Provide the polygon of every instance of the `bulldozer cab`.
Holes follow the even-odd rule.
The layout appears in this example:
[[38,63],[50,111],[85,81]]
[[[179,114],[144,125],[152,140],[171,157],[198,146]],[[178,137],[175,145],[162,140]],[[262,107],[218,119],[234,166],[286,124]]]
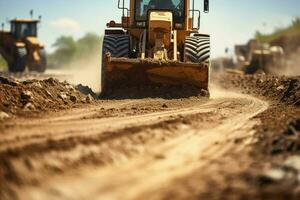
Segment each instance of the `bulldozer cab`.
[[[195,7],[195,0],[130,0],[130,6],[126,5],[128,1],[124,0],[118,0],[118,8],[122,10],[122,23],[121,27],[126,29],[134,27],[139,29],[146,28],[148,24],[149,20],[150,13],[154,11],[163,11],[172,13],[172,17],[173,25],[175,29],[188,30],[192,29],[195,30],[200,30],[200,19],[201,11]],[[204,11],[205,13],[209,12],[209,0],[204,0]]]
[[163,0],[165,1],[157,0],[137,0],[135,4],[136,9],[135,10],[135,21],[141,21],[139,22],[147,21],[149,13],[152,10],[157,10],[168,11],[172,12],[175,24],[176,23],[184,23],[185,11],[185,0]]
[[37,20],[12,20],[11,23],[11,32],[14,37],[18,39],[20,39],[28,37],[37,37],[37,24],[40,22]]

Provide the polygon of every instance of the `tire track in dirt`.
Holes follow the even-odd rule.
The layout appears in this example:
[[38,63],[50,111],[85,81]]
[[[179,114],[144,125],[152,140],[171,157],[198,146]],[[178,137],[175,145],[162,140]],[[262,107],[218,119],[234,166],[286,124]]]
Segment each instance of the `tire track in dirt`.
[[[229,149],[234,148],[231,144],[225,144],[222,150],[214,148],[214,143],[223,142],[241,136],[245,137],[244,133],[248,133],[251,127],[246,127],[246,123],[253,117],[268,108],[268,104],[254,98],[236,94],[232,95],[227,94],[220,94],[208,103],[185,109],[181,109],[166,113],[165,112],[140,116],[140,122],[134,117],[128,120],[138,128],[136,130],[131,129],[122,137],[117,137],[105,142],[106,150],[102,149],[102,153],[106,152],[109,159],[103,162],[114,164],[105,166],[99,168],[89,167],[91,163],[87,162],[82,167],[76,168],[75,172],[68,172],[64,171],[64,176],[60,178],[56,177],[43,182],[40,187],[36,189],[29,187],[21,192],[21,195],[33,200],[37,197],[45,199],[138,199],[145,197],[153,196],[154,199],[159,199],[159,195],[155,198],[152,191],[159,191],[162,185],[166,187],[170,187],[169,183],[176,178],[185,176],[200,166],[207,164],[209,159],[205,159],[205,157],[217,158]],[[186,123],[175,117],[172,126],[166,126],[164,123],[175,115],[184,116]],[[75,152],[82,151],[88,146],[87,143],[83,143],[82,149],[77,149],[70,154],[74,155]],[[152,125],[146,124],[149,120],[153,121]],[[121,121],[114,121],[114,125],[123,122]],[[125,129],[116,131],[119,135]],[[97,153],[96,155],[105,157],[105,155]],[[99,163],[94,164],[94,166],[99,166]],[[98,142],[94,148],[97,148]],[[94,160],[89,157],[88,160]]]
[[[0,152],[8,147],[16,148],[16,147],[24,145],[30,145],[30,143],[37,143],[40,141],[44,141],[48,139],[55,140],[60,140],[68,137],[73,138],[82,136],[83,131],[85,136],[85,137],[94,136],[105,131],[111,131],[121,129],[127,126],[134,124],[140,123],[144,125],[150,124],[154,124],[167,118],[173,115],[175,116],[181,114],[186,115],[195,113],[194,107],[203,103],[200,102],[195,102],[190,105],[187,104],[184,109],[177,106],[164,111],[152,109],[146,114],[121,114],[122,111],[117,110],[118,107],[125,106],[136,105],[143,100],[139,100],[137,101],[112,104],[110,106],[114,111],[115,116],[94,116],[104,108],[95,107],[95,106],[88,109],[76,109],[73,111],[65,112],[65,116],[53,117],[48,117],[44,119],[22,120],[17,122],[12,122],[10,126],[3,131],[2,141],[0,143]],[[202,105],[202,111],[203,113],[212,111],[210,109],[206,109],[207,105]],[[109,122],[116,122],[113,124]],[[108,111],[110,108],[106,108]]]
[[[153,141],[160,142],[168,137],[173,137],[172,132],[164,135],[158,134],[149,134],[140,136],[139,133],[145,129],[150,133],[152,128],[166,128],[165,121],[171,124],[177,124],[176,117],[171,115],[181,114],[186,115],[194,112],[192,108],[198,105],[203,105],[202,99],[184,99],[181,104],[175,103],[168,111],[160,112],[152,109],[152,113],[142,115],[138,113],[134,115],[118,117],[111,119],[100,118],[82,119],[81,116],[74,119],[72,110],[68,115],[64,115],[65,120],[61,123],[62,117],[55,118],[54,116],[39,119],[27,120],[23,119],[12,122],[12,126],[8,128],[3,136],[9,137],[13,135],[18,137],[12,137],[11,142],[0,144],[0,158],[2,162],[0,167],[1,177],[0,183],[4,183],[4,187],[1,188],[4,192],[13,190],[10,183],[21,185],[37,185],[46,175],[61,173],[66,170],[86,164],[97,165],[101,165],[115,162],[119,159],[140,153],[140,148],[136,148],[133,144],[143,145],[145,141]],[[151,101],[161,103],[161,99],[157,100],[138,100],[144,103],[151,106]],[[109,130],[108,127],[112,125],[111,122],[116,122],[113,129]],[[75,116],[81,115],[77,108],[74,112]],[[137,105],[137,101],[130,101],[126,103]],[[203,106],[203,113],[208,112],[206,106]],[[183,105],[187,106],[183,109],[177,109]],[[39,122],[48,120],[48,124]],[[173,101],[167,101],[170,106]],[[64,125],[69,123],[69,127]],[[53,134],[48,133],[53,130]]]

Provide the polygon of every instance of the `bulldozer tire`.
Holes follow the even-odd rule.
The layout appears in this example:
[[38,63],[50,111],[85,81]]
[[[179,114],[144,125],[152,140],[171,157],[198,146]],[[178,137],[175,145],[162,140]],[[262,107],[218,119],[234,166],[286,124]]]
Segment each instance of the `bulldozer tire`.
[[200,63],[205,62],[209,63],[210,55],[210,36],[206,35],[203,35],[199,36],[188,36],[185,41],[185,62]]
[[34,64],[29,66],[29,71],[33,71],[37,72],[42,73],[46,71],[47,61],[46,56],[47,58],[46,53],[46,51],[44,49],[40,49],[42,50],[39,50],[40,58],[40,63],[38,64]]
[[27,53],[26,48],[16,48],[14,51],[14,59],[13,63],[9,66],[9,71],[14,73],[23,72],[25,71],[26,65],[26,59]]
[[250,74],[248,75],[254,74],[258,71],[260,70],[260,62],[257,60],[252,60],[250,64],[245,66],[244,72],[246,73],[244,74]]
[[37,69],[38,72],[42,72],[41,73],[46,71],[47,63],[46,51],[43,49],[41,49],[40,52],[40,60],[41,58],[40,64]]
[[111,88],[108,84],[106,76],[106,74],[105,57],[106,53],[110,53],[112,57],[117,57],[121,58],[122,57],[129,58],[129,56],[130,40],[128,35],[108,35],[104,36],[102,51],[102,59],[101,78],[101,96],[105,96],[109,91]]

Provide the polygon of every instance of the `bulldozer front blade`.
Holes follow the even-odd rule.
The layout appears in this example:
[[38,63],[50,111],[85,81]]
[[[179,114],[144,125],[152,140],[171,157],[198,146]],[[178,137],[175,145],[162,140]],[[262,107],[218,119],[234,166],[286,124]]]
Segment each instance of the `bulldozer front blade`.
[[169,61],[159,61],[151,59],[139,59],[117,58],[111,57],[107,53],[105,61],[104,78],[103,84],[105,89],[111,89],[122,86],[134,86],[154,84],[173,85],[190,85],[199,88],[199,92],[201,89],[208,91],[209,75],[209,65],[207,62],[203,63],[188,63]]

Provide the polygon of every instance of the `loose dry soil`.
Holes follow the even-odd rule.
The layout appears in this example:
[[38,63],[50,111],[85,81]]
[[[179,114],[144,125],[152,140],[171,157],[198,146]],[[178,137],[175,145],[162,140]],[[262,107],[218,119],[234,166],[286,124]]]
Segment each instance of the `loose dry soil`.
[[66,83],[59,82],[55,79],[17,81],[9,78],[0,78],[0,108],[2,118],[0,124],[0,199],[7,199],[226,199],[300,199],[300,193],[300,113],[300,77],[284,77],[261,75],[246,76],[229,73],[213,77],[210,99],[203,97],[207,93],[198,94],[195,89],[187,87],[149,87],[123,88],[114,92],[105,99],[94,100],[92,91],[82,86],[74,87]]

